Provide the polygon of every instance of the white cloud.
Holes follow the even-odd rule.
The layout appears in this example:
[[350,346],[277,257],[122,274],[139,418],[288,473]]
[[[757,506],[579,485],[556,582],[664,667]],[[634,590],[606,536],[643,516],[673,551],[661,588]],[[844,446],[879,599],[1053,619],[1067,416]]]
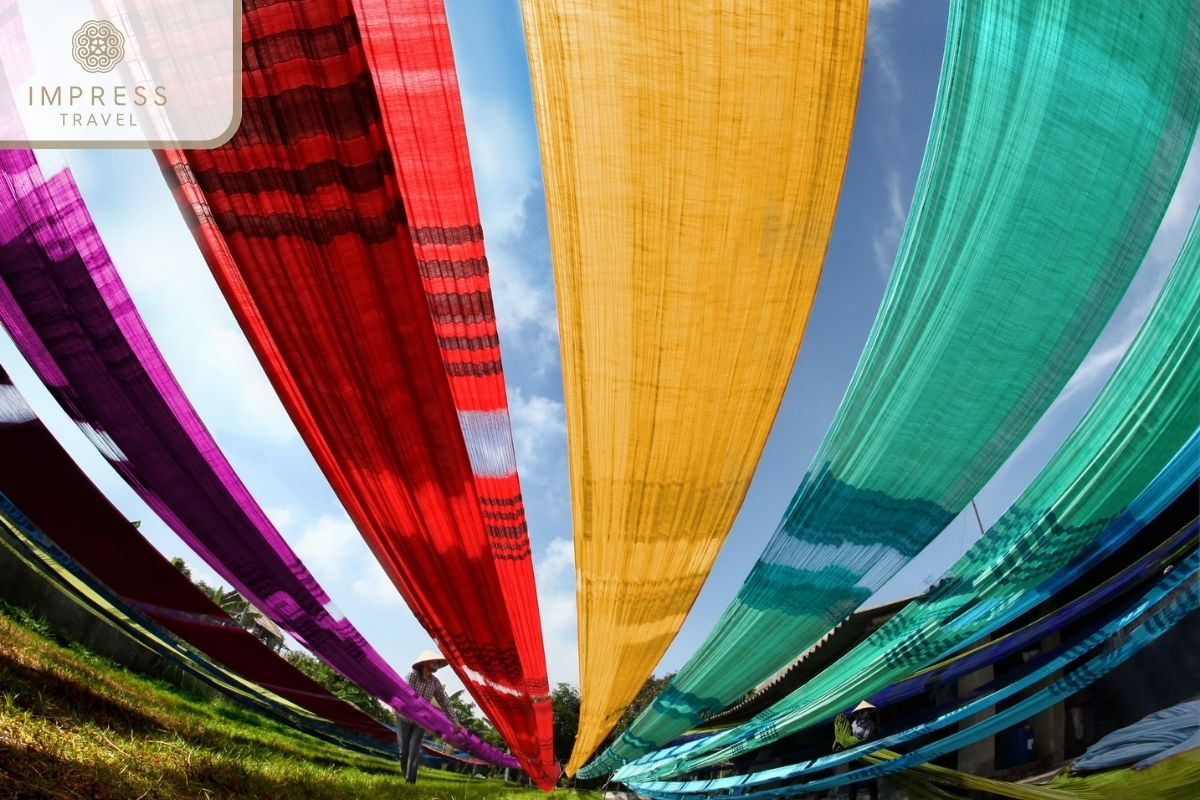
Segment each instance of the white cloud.
[[1055,401],[1055,405],[1065,402],[1081,391],[1108,377],[1122,357],[1134,337],[1135,331],[1130,329],[1125,336],[1113,344],[1098,350],[1094,349],[1082,362]]
[[377,561],[373,558],[367,558],[360,567],[358,577],[354,579],[352,586],[354,592],[359,596],[377,606],[403,607],[404,603],[399,591]]
[[893,12],[902,4],[896,0],[875,1],[871,5],[868,21],[866,68],[878,77],[876,88],[878,113],[874,114],[873,136],[879,143],[886,169],[887,214],[877,223],[872,242],[877,268],[884,279],[890,275],[907,216],[899,169],[904,137],[900,126],[902,101],[904,94],[900,67],[892,41]]
[[[563,402],[539,395],[526,396],[519,387],[510,391],[509,405],[519,472],[534,482],[545,482],[541,478],[550,479],[546,469],[547,465],[553,465],[561,459],[565,459],[566,437],[564,406]],[[552,468],[550,472],[558,472]]]
[[900,175],[894,168],[888,171],[886,182],[888,197],[888,214],[883,223],[877,228],[872,241],[877,267],[882,277],[889,278],[892,269],[907,217],[900,186]]
[[299,536],[294,545],[294,549],[303,562],[321,579],[326,578],[338,578],[353,569],[362,558],[361,548],[355,546],[360,539],[357,529],[346,516],[321,515]]
[[[68,157],[84,198],[95,212],[94,218],[117,269],[156,343],[191,402],[211,429],[276,446],[299,437],[225,302],[149,153],[115,154],[108,151],[79,151]],[[110,184],[118,172],[130,182],[137,181],[138,192],[114,192]]]
[[543,633],[547,654],[547,666],[551,684],[566,682],[578,685],[577,615],[576,610],[574,552],[572,541],[556,538],[550,542],[540,558],[534,560]]
[[[297,554],[335,601],[341,596],[343,602],[338,604],[339,609],[357,608],[364,604],[370,608],[389,607],[404,608],[404,602],[398,591],[362,538],[353,522],[343,513],[321,515],[296,535],[290,530],[300,515],[290,508],[271,508],[267,515],[286,532]],[[343,592],[352,593],[352,598],[344,597]]]
[[[889,106],[899,107],[902,97],[901,70],[891,42],[890,24],[894,18],[891,12],[897,10],[901,5],[903,0],[874,0],[871,4],[868,20],[866,66],[880,76],[885,97]],[[894,115],[887,115],[885,122],[894,132],[899,133],[899,124]]]
[[525,210],[527,197],[538,188],[538,161],[536,151],[531,152],[528,140],[512,108],[507,104],[494,98],[486,98],[464,93],[463,106],[472,164],[485,234],[490,238],[504,238],[519,235],[526,225]]
[[264,512],[270,521],[275,525],[276,529],[282,532],[291,529],[296,522],[299,516],[294,509],[286,507],[264,507]]
[[1183,241],[1200,204],[1200,141],[1193,148],[1162,222],[1145,258],[1124,299],[1095,345],[1070,380],[1056,401],[1056,406],[1086,388],[1096,386],[1108,377],[1132,342],[1153,306],[1182,246]]
[[208,330],[205,345],[188,364],[188,372],[196,377],[189,381],[193,386],[201,383],[207,386],[200,393],[210,395],[215,392],[222,394],[226,413],[221,416],[221,427],[234,429],[239,435],[281,445],[299,438],[295,428],[240,330],[215,325]]
[[1200,205],[1200,138],[1193,145],[1186,165],[1164,217],[1157,235],[1151,247],[1146,260],[1149,265],[1157,265],[1164,273],[1173,263],[1188,229]]
[[1153,306],[1182,246],[1183,241],[1200,204],[1200,141],[1193,147],[1167,211],[1145,258],[1122,301],[1080,365],[1038,423],[1006,462],[998,475],[1007,473],[1017,461],[1048,437],[1065,434],[1077,421],[1063,416],[1069,412],[1079,418],[1112,373],[1133,341]]
[[558,336],[556,310],[551,294],[546,288],[549,284],[548,276],[537,275],[531,264],[528,236],[511,243],[503,239],[489,239],[488,247],[491,282],[495,303],[498,329],[505,345],[518,344],[536,348],[539,361],[557,358]]
[[557,322],[544,239],[540,225],[531,225],[531,208],[541,218],[540,164],[535,139],[521,122],[520,112],[509,103],[464,92],[463,98],[464,112],[481,217],[485,235],[499,331],[507,353],[517,346],[530,351],[537,375],[545,372],[557,359]]

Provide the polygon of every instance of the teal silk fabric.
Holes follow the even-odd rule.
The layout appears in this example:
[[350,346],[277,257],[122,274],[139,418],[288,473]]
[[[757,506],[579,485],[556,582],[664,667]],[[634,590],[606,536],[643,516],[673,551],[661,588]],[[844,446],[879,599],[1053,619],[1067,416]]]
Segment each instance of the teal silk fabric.
[[930,139],[891,280],[856,373],[821,447],[766,550],[708,638],[649,709],[580,775],[595,777],[654,749],[740,698],[849,614],[937,535],[985,484],[1047,409],[1088,351],[1145,255],[1178,180],[1200,118],[1200,7],[1194,1],[1138,6],[1035,0],[954,3]]
[[[1195,369],[1200,346],[1200,220],[1196,220],[1155,306],[1109,381],[1070,436],[1008,511],[947,573],[932,592],[908,605],[885,625],[803,687],[744,725],[675,750],[651,755],[616,772],[619,778],[668,774],[741,755],[819,721],[994,630],[1051,596],[1058,588],[1115,549],[1200,477],[1200,447],[1196,409],[1200,408],[1200,371]],[[1061,574],[1069,562],[1074,574]]]

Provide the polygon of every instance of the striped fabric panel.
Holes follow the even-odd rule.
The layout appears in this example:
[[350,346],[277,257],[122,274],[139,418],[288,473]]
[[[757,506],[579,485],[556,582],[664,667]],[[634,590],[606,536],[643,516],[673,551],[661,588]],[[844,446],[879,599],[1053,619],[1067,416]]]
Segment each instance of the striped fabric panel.
[[[987,693],[952,707],[932,720],[846,750],[834,755],[748,774],[715,779],[668,782],[635,782],[630,785],[640,794],[656,798],[708,797],[733,789],[736,796],[762,800],[815,792],[913,767],[997,733],[1087,687],[1185,620],[1192,618],[1200,603],[1197,577],[1200,555],[1193,553],[1174,570],[1158,580],[1139,600],[1110,618],[1097,631],[1034,662],[1023,675]],[[778,783],[862,757],[872,762],[871,753],[899,755],[884,749],[938,731],[962,720],[960,729],[924,744],[881,766],[862,767],[830,776],[763,789],[753,787]],[[1050,683],[974,723],[967,719],[1042,681]],[[1044,795],[1049,798],[1070,797],[1050,790]],[[1154,796],[1189,797],[1183,793]],[[1034,796],[1046,787],[1033,786]],[[1054,677],[1063,670],[1069,670],[1061,677]]]
[[825,634],[828,618],[842,618],[887,581],[962,510],[1011,455],[1060,393],[1108,321],[1147,252],[1174,192],[1200,122],[1200,3],[1173,3],[1134,8],[1020,0],[988,4],[963,0],[952,5],[943,65],[926,154],[888,287],[858,366],[823,442],[761,557],[708,636],[663,693],[583,775],[591,778],[641,756],[734,702]]
[[[444,715],[420,700],[350,622],[334,613],[330,598],[259,507],[199,418],[156,347],[114,266],[68,170],[45,176],[29,150],[0,152],[0,203],[10,210],[0,221],[0,319],[25,357],[78,427],[153,510],[223,578],[331,667],[407,716],[446,736],[456,736]],[[462,739],[460,743],[493,760],[506,758],[481,740]]]
[[475,193],[460,95],[446,15],[441,0],[354,0],[356,18],[382,110],[382,116],[408,218],[409,232],[433,320],[434,329],[472,465],[487,534],[497,566],[528,682],[520,688],[540,701],[536,704],[538,746],[546,780],[553,780],[552,723],[539,609],[509,416],[481,222]]
[[[20,420],[0,419],[0,519],[48,538],[107,587],[162,626],[238,675],[337,725],[383,742],[391,742],[393,733],[376,720],[321,687],[239,625],[156,550],[86,477],[31,409]],[[13,406],[26,403],[5,372],[0,368],[0,396],[7,396]]]
[[[244,111],[242,128],[229,144],[211,151],[165,152],[164,162],[215,276],[293,420],[344,505],[403,596],[525,767],[541,783],[554,779],[539,719],[546,673],[525,653],[533,636],[518,631],[526,618],[514,619],[510,596],[534,597],[523,526],[514,547],[498,548],[515,559],[497,559],[494,531],[515,528],[505,516],[521,509],[516,483],[484,512],[471,454],[487,452],[487,443],[465,440],[453,383],[472,377],[448,375],[447,361],[491,360],[487,350],[443,348],[441,340],[475,338],[473,326],[492,315],[482,285],[452,301],[428,291],[414,241],[433,247],[462,246],[478,238],[477,225],[412,231],[385,118],[350,2],[333,0],[296,4],[258,1],[244,4]],[[526,567],[523,575],[502,565],[509,560]]]

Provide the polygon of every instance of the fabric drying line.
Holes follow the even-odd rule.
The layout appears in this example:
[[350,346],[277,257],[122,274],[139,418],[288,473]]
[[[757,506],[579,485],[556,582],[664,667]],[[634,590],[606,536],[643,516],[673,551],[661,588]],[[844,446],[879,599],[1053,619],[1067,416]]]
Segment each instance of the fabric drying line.
[[127,604],[48,539],[12,504],[0,495],[0,546],[27,568],[36,573],[86,613],[119,630],[138,644],[239,704],[278,722],[348,750],[386,758],[395,758],[395,749],[385,727],[373,734],[340,727],[245,679],[212,660],[201,651],[162,628],[132,605]]
[[[910,768],[996,733],[1056,703],[1094,682],[1166,633],[1200,606],[1196,577],[1200,562],[1200,554],[1193,553],[1180,567],[1167,575],[1135,606],[1080,643],[1015,682],[942,715],[932,722],[899,733],[864,743],[849,750],[819,759],[817,769],[828,768],[952,724],[987,708],[1063,668],[1128,628],[1112,647],[1083,662],[1042,689],[991,716],[897,758],[830,777],[768,789],[745,792],[738,796],[756,800],[820,791]],[[696,793],[710,793],[720,781],[632,783],[634,790],[658,800],[678,800]],[[733,785],[750,786],[782,780],[808,771],[810,761],[740,777]],[[1135,625],[1135,621],[1149,613],[1148,617]]]
[[523,0],[523,11],[540,145],[560,330],[579,614],[580,721],[568,774],[577,770],[619,719],[680,628],[745,497],[800,346],[824,259],[846,164],[862,69],[867,11],[865,0],[715,4],[647,3],[636,0]]
[[1129,25],[1123,9],[1039,2],[982,3],[954,2],[930,137],[908,220],[878,317],[835,419],[777,530],[737,595],[700,647],[646,711],[581,775],[595,777],[650,751],[737,700],[806,648],[867,598],[945,527],[996,472],[1055,399],[1097,337],[1145,256],[1173,194],[1200,122],[1200,8],[1186,3],[1159,4]]
[[337,672],[427,728],[490,761],[515,767],[511,758],[467,733],[455,731],[443,714],[416,695],[335,606],[246,489],[199,418],[159,352],[123,284],[68,169],[45,177],[31,151],[0,151],[0,200],[7,210],[0,222],[0,319],[43,383],[113,468],[177,534],[244,597]]
[[17,525],[49,540],[128,605],[235,674],[340,727],[386,741],[393,740],[389,729],[310,679],[234,621],[164,557],[112,506],[74,463],[21,397],[6,375],[0,372],[5,414],[0,426],[0,490],[6,502],[5,513]]
[[[409,171],[425,161],[411,147],[458,147],[457,140],[405,139],[418,109],[434,107],[452,120],[415,119],[436,129],[455,130],[462,123],[441,6],[405,3],[414,13],[385,20],[377,3],[344,0],[310,0],[302,4],[260,3],[243,5],[243,112],[241,126],[229,143],[211,150],[164,151],[160,162],[218,284],[295,425],[350,517],[417,618],[534,781],[547,789],[559,774],[551,752],[550,704],[524,516],[512,463],[510,434],[499,381],[501,365],[490,342],[491,300],[483,262],[472,255],[482,231],[466,215],[475,214],[463,161],[432,200],[403,192],[424,185]],[[423,42],[405,53],[390,52],[377,36],[398,30]],[[445,267],[455,280],[440,280],[433,272]],[[444,260],[431,243],[450,248]]]
[[978,639],[1040,603],[1127,540],[1200,478],[1200,433],[1196,428],[1195,408],[1200,407],[1200,374],[1192,367],[1200,345],[1200,317],[1190,312],[1200,303],[1200,220],[1194,221],[1172,271],[1149,315],[1104,388],[1064,443],[1008,511],[959,559],[931,592],[913,601],[873,634],[807,684],[742,726],[642,758],[617,771],[620,780],[664,774],[716,762],[752,750],[835,712]]

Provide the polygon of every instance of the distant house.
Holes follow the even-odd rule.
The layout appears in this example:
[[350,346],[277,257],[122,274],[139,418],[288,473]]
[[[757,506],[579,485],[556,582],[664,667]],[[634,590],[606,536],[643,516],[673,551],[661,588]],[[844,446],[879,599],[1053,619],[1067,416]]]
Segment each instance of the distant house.
[[234,589],[223,593],[217,602],[245,628],[275,652],[279,652],[284,646],[284,633],[281,628],[259,610],[247,601]]

